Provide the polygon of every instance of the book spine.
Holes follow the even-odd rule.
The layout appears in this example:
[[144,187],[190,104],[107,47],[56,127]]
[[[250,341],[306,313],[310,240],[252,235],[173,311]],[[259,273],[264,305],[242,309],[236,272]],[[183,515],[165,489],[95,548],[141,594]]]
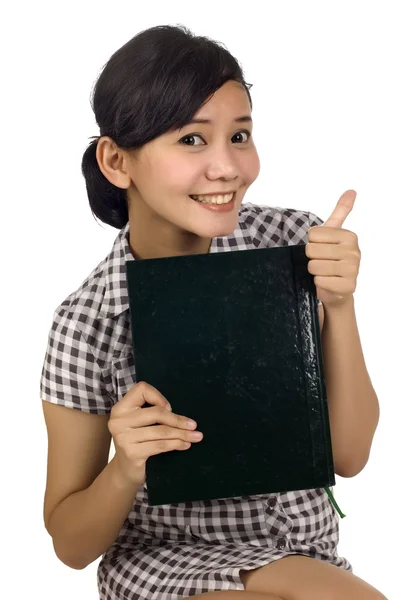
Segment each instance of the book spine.
[[317,366],[317,381],[319,382],[320,394],[320,405],[322,413],[322,421],[325,444],[327,449],[327,455],[331,457],[327,465],[329,476],[329,480],[328,485],[331,486],[335,485],[335,478],[331,437],[327,399],[327,393],[324,374],[324,368],[322,346],[321,333],[319,319],[318,306],[316,294],[316,287],[313,280],[313,277],[310,273],[310,288],[309,295],[311,323],[312,325],[313,339],[316,349],[316,353],[318,360],[315,366]]
[[[290,247],[293,276],[293,280],[295,285],[298,321],[298,332],[301,343],[305,384],[305,390],[309,419],[309,424],[313,446],[313,467],[315,475],[320,459],[326,454],[326,466],[328,474],[328,481],[324,484],[331,486],[335,484],[332,448],[326,396],[320,329],[316,295],[316,288],[313,277],[308,271],[308,264],[309,260],[305,253],[305,245],[299,245]],[[314,443],[316,430],[321,430],[324,443],[324,448],[315,448]],[[308,336],[305,332],[310,332]]]

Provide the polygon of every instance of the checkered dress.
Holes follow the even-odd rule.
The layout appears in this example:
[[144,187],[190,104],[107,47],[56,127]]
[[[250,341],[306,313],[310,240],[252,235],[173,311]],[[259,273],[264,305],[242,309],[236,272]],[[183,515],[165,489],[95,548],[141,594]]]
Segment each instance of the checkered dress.
[[[339,537],[339,517],[324,488],[148,507],[147,488],[143,484],[116,540],[103,556],[98,567],[98,587],[100,600],[178,600],[209,591],[245,589],[238,574],[241,569],[254,569],[291,554],[299,554],[325,561],[352,572],[352,565],[337,553]],[[54,313],[40,382],[41,398],[46,401],[94,414],[109,414],[113,405],[137,382],[132,348],[129,307],[125,267],[125,260],[134,260],[129,245],[129,223],[118,234],[110,253],[83,282],[80,287],[63,301]],[[238,227],[231,235],[212,239],[210,253],[308,243],[307,228],[324,223],[316,214],[299,210],[257,205],[247,202],[241,205]]]

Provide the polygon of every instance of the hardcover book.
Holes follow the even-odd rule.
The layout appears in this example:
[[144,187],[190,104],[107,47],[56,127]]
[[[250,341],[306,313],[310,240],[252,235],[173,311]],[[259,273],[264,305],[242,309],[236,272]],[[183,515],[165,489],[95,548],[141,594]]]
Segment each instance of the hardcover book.
[[132,342],[136,369],[136,380],[148,382],[159,390],[171,404],[173,412],[195,420],[205,437],[187,450],[166,452],[149,457],[146,464],[146,479],[149,506],[335,486],[334,469],[314,277],[308,271],[304,244],[287,246],[184,256],[126,261]]

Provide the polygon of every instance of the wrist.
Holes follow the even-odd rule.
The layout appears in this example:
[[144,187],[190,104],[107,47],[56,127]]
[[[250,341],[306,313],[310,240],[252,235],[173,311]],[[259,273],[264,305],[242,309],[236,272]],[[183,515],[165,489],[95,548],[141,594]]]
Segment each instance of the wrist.
[[138,490],[141,485],[130,480],[125,476],[120,466],[116,453],[112,460],[108,464],[110,475],[111,483],[114,488],[122,492],[129,492],[134,493]]
[[337,314],[349,312],[353,310],[355,306],[354,299],[354,295],[352,295],[339,302],[330,304],[323,302],[324,312],[329,315],[333,314]]

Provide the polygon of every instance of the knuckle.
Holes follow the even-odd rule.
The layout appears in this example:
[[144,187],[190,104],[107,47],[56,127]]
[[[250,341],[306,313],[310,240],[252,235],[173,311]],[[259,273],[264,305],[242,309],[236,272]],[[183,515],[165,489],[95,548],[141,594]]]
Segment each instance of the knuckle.
[[108,422],[108,429],[109,431],[113,436],[116,432],[116,422],[114,418],[110,418]]
[[165,438],[169,438],[170,436],[170,429],[169,427],[165,425],[160,425],[162,426],[157,427],[157,433],[161,435],[161,436]]
[[163,422],[165,415],[165,411],[162,407],[158,406],[156,407],[154,407],[154,416],[156,420],[160,423],[161,422]]
[[156,441],[156,445],[158,449],[163,450],[165,450],[167,447],[167,440],[163,439],[160,439]]
[[169,411],[167,411],[166,407],[162,405],[158,407],[158,413],[161,418],[164,418],[165,416]]
[[134,386],[134,390],[136,394],[143,395],[148,391],[150,386],[149,385],[148,383],[144,381],[140,381]]
[[350,272],[351,274],[355,274],[357,271],[357,265],[355,264],[351,264],[350,268]]
[[176,420],[176,422],[177,426],[185,429],[186,427],[187,418],[183,416],[178,416]]

